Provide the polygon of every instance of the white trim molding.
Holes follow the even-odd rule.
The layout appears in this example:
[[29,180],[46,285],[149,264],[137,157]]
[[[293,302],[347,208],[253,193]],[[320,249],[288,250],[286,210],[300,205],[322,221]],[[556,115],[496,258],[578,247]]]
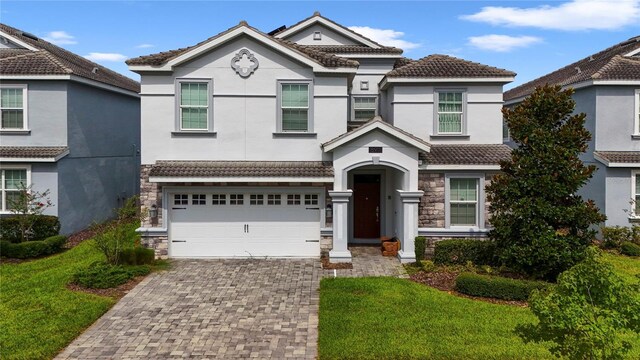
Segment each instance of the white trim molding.
[[9,214],[12,212],[6,209],[6,198],[5,179],[4,170],[26,170],[26,184],[23,184],[27,187],[32,185],[32,170],[31,165],[27,164],[0,164],[0,192],[2,193],[0,207],[0,214]]
[[634,97],[634,130],[632,135],[639,136],[640,136],[640,88],[636,89],[635,88]]
[[630,207],[629,212],[629,219],[633,219],[635,220],[640,219],[640,215],[635,213],[635,206],[636,196],[636,179],[640,174],[640,169],[634,169],[636,170],[631,170],[631,189],[629,198],[633,200]]

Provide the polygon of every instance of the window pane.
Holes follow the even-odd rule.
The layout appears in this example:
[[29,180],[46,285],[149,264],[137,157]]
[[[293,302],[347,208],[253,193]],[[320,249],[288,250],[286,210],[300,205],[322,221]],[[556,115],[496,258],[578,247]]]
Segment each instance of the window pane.
[[450,181],[450,201],[477,201],[477,179],[452,178]]
[[361,120],[359,121],[365,120],[369,120],[375,117],[375,110],[355,110],[354,113],[354,120]]
[[282,84],[282,107],[308,107],[309,101],[308,84]]
[[442,114],[442,112],[439,116],[439,126],[438,131],[441,133],[460,133],[461,131],[462,118],[462,114],[448,113]]
[[181,108],[182,116],[182,129],[206,129],[208,117],[206,108]]
[[462,92],[440,92],[438,102],[438,112],[462,112]]
[[180,96],[181,101],[180,104],[186,106],[208,106],[208,93],[207,88],[208,84],[204,83],[181,83],[181,87]]
[[24,124],[23,117],[23,110],[2,110],[2,121],[1,127],[4,129],[22,129]]
[[376,98],[374,97],[355,97],[354,100],[354,109],[375,109],[376,107]]
[[23,108],[23,89],[8,88],[4,88],[0,90],[0,106],[3,108]]
[[5,192],[6,196],[6,210],[10,210],[16,207],[15,204],[17,204],[20,200],[20,192],[18,191],[7,191]]
[[282,131],[308,131],[308,110],[304,109],[282,109]]
[[25,187],[29,184],[25,183],[27,182],[26,170],[4,170],[5,176],[5,184],[4,189],[20,189],[20,183]]
[[451,225],[476,225],[476,204],[457,203],[455,204],[450,204],[451,212]]

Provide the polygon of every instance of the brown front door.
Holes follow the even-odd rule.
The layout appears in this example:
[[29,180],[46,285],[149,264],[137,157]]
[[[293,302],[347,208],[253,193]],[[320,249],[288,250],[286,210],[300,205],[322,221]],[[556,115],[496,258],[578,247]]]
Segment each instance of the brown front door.
[[356,175],[354,177],[353,195],[354,199],[354,238],[380,238],[380,175]]

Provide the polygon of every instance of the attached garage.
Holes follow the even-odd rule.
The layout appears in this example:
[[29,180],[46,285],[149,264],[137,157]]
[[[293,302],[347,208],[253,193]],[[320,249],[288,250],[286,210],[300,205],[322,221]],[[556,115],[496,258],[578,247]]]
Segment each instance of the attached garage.
[[245,187],[229,188],[225,187],[199,188],[184,187],[183,189],[168,191],[168,206],[169,256],[177,258],[236,257],[318,257],[320,253],[320,236],[321,212],[324,208],[324,188],[262,187]]

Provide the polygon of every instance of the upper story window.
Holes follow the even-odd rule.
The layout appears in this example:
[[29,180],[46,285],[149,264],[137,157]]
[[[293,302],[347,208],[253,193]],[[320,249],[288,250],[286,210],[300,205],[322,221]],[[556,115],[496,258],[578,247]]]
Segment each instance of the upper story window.
[[28,169],[24,168],[8,168],[0,170],[1,181],[0,182],[0,194],[1,212],[7,212],[11,210],[14,203],[19,200],[20,190],[28,186]]
[[373,96],[374,97],[368,96],[366,97],[362,96],[352,97],[352,121],[367,121],[371,119],[377,115],[377,97]]
[[0,101],[1,123],[1,130],[23,130],[27,129],[27,110],[26,105],[27,89],[26,85],[3,85],[0,89]]
[[502,126],[502,133],[503,141],[509,141],[510,139],[510,131],[505,119],[503,119]]
[[635,125],[635,133],[636,135],[640,134],[640,89],[636,89],[635,92],[635,107],[634,105],[635,113],[634,119]]
[[211,101],[212,95],[212,81],[209,79],[178,79],[176,86],[176,131],[193,132],[213,132],[212,111]]
[[460,90],[442,90],[436,92],[437,106],[437,134],[462,134],[464,127],[464,92]]
[[312,87],[310,81],[296,81],[294,82],[280,82],[278,92],[279,101],[278,128],[279,132],[312,132]]

